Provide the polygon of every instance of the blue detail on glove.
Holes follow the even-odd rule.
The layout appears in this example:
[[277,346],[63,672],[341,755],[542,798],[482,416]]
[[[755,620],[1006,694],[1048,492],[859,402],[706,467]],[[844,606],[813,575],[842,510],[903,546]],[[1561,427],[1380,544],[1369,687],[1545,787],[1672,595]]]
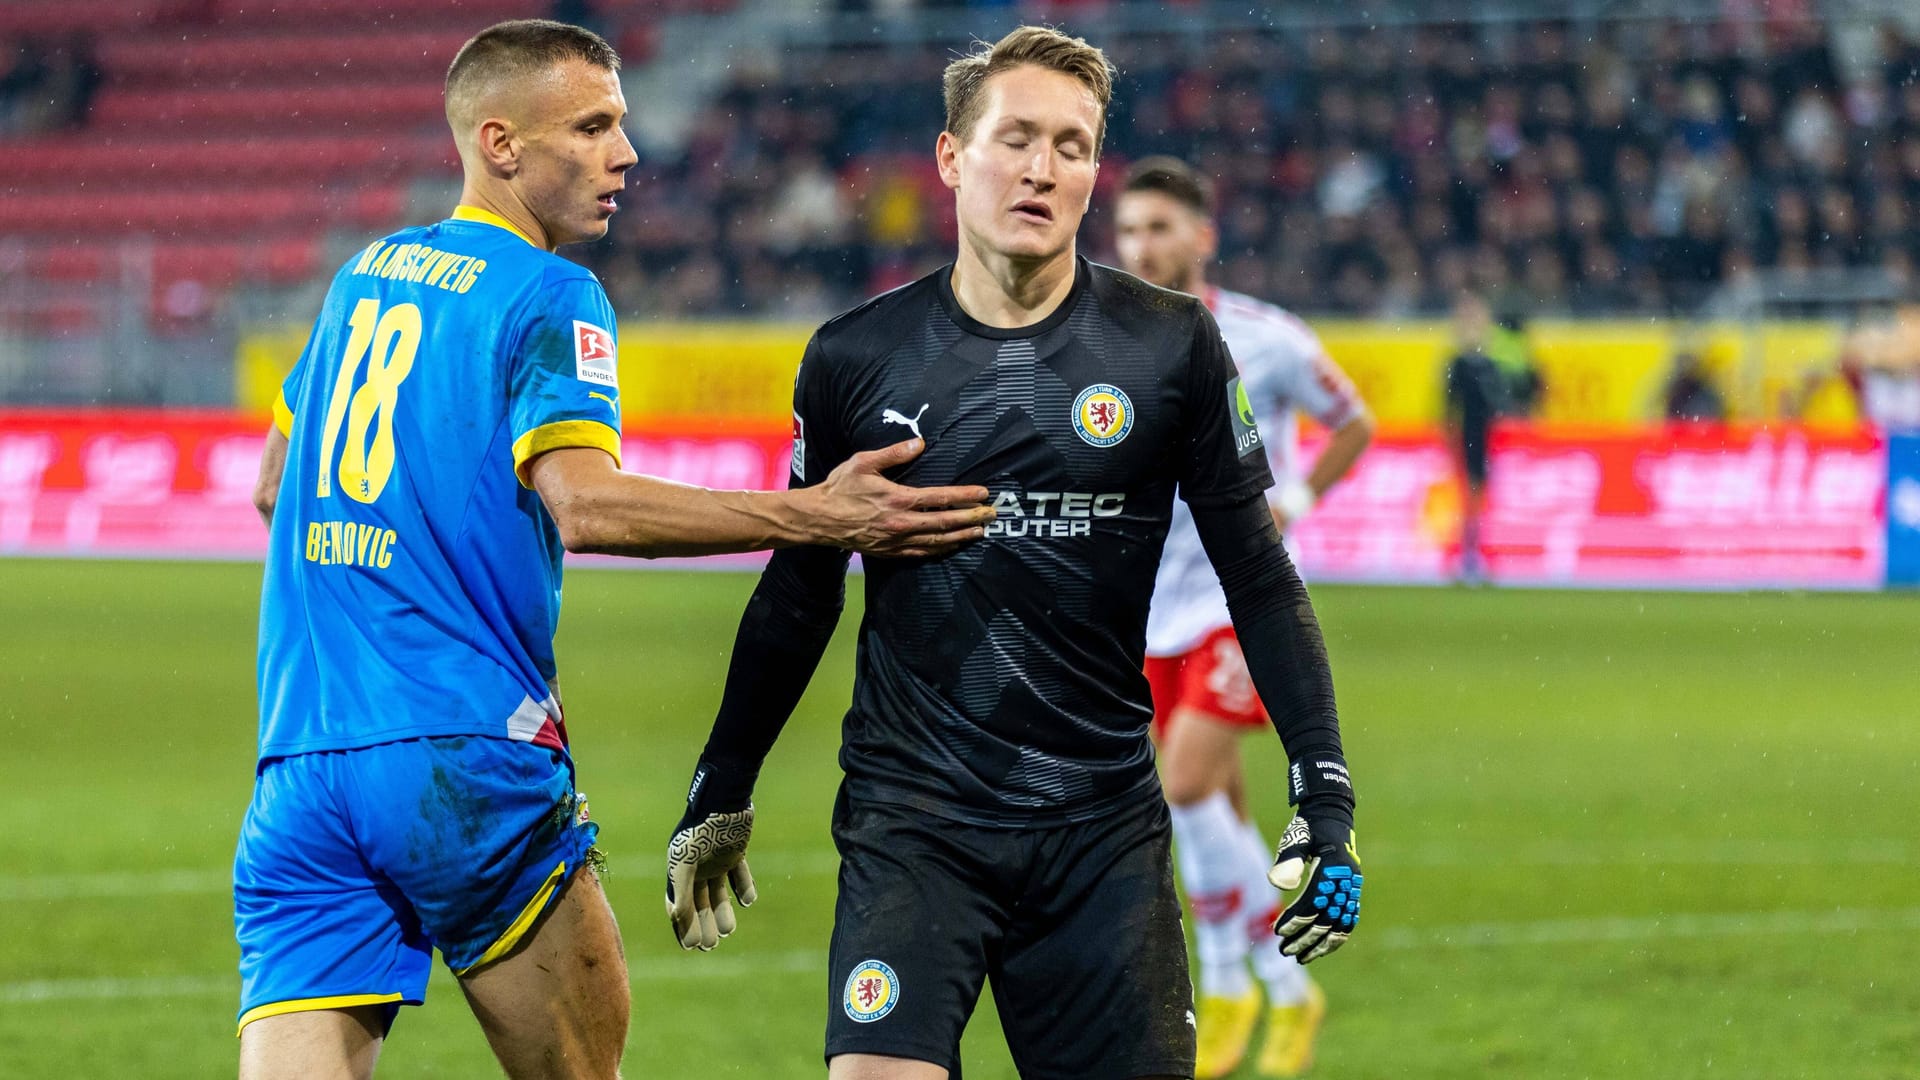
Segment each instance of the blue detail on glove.
[[1325,894],[1333,892],[1336,887],[1334,882],[1327,880],[1323,880],[1318,883],[1317,889],[1320,893]]
[[1326,868],[1324,872],[1326,877],[1338,879],[1357,878],[1351,867],[1343,866],[1332,866]]
[[1341,922],[1344,927],[1352,927],[1356,919],[1351,915],[1346,915],[1341,917]]
[[1313,907],[1323,909],[1327,907],[1327,898],[1323,896],[1313,898]]

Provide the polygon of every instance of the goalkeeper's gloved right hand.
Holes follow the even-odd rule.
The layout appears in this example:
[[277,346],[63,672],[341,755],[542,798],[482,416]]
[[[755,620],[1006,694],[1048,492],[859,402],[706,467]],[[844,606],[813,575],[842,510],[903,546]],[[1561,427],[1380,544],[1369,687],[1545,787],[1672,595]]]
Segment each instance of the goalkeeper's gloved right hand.
[[1353,791],[1343,758],[1336,752],[1302,754],[1290,768],[1291,798],[1299,810],[1283,834],[1268,881],[1282,891],[1285,906],[1274,923],[1273,932],[1282,939],[1281,952],[1306,964],[1341,947],[1356,927],[1361,907],[1362,873],[1353,837]]
[[673,833],[669,843],[666,906],[676,938],[684,949],[710,950],[736,929],[736,919],[727,892],[729,886],[742,907],[751,906],[758,897],[744,856],[754,820],[750,796],[754,777],[717,767],[704,758],[697,765],[689,792],[686,810]]

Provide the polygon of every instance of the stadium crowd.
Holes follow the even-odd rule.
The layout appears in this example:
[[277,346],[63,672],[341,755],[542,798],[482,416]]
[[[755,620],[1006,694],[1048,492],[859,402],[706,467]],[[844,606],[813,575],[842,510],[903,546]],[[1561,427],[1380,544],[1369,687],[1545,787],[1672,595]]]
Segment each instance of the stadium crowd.
[[[1689,312],[1717,287],[1761,268],[1876,267],[1909,279],[1920,252],[1920,37],[1885,29],[1868,63],[1841,64],[1831,23],[1635,21],[1580,27],[1560,23],[1121,35],[1104,42],[1121,69],[1102,176],[1109,186],[1133,157],[1165,152],[1193,159],[1221,183],[1222,283],[1307,312],[1390,316],[1441,312],[1462,287],[1482,290],[1503,310],[1530,313]],[[644,315],[818,315],[915,276],[946,259],[952,206],[933,173],[929,139],[942,118],[937,73],[951,51],[943,45],[872,44],[790,49],[738,71],[679,154],[642,160],[612,241],[586,253],[622,310]],[[1095,256],[1110,256],[1109,189],[1097,197],[1085,240]]]

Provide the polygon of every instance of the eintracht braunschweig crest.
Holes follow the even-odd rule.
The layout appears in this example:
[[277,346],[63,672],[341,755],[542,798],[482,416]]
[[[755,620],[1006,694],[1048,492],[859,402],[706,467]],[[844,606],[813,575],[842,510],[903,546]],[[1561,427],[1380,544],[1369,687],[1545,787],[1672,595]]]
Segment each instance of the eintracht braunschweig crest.
[[876,959],[870,959],[855,965],[843,990],[843,1005],[848,1016],[857,1023],[873,1023],[885,1016],[894,1008],[899,996],[899,981],[890,966]]
[[1073,422],[1075,430],[1082,440],[1096,447],[1112,446],[1123,440],[1130,431],[1133,421],[1133,414],[1130,400],[1122,390],[1110,384],[1095,384],[1082,391],[1076,399],[1073,408]]

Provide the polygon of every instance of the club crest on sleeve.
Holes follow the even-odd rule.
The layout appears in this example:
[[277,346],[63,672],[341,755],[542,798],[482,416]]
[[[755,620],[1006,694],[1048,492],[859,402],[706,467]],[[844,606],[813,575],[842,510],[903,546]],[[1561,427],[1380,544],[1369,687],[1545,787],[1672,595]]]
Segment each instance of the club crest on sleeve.
[[876,959],[869,959],[856,964],[846,983],[843,995],[843,1006],[849,1018],[858,1023],[869,1023],[879,1020],[892,1011],[899,998],[899,981],[890,966]]
[[1109,447],[1122,441],[1130,432],[1133,422],[1133,414],[1130,400],[1122,390],[1110,384],[1094,384],[1081,392],[1075,400],[1073,408],[1073,424],[1076,432],[1082,440],[1095,447]]
[[604,328],[576,319],[573,324],[576,359],[576,376],[580,380],[610,387],[617,387],[616,351],[612,334]]

